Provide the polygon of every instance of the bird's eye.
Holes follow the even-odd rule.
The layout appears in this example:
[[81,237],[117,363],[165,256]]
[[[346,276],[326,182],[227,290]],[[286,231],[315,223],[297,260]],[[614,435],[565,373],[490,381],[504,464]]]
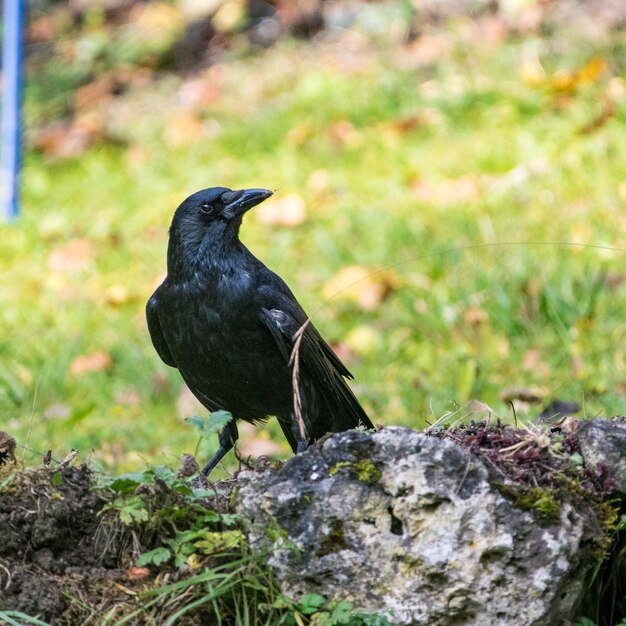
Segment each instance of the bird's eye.
[[209,202],[205,202],[201,205],[200,212],[206,215],[210,215],[213,211],[213,207]]

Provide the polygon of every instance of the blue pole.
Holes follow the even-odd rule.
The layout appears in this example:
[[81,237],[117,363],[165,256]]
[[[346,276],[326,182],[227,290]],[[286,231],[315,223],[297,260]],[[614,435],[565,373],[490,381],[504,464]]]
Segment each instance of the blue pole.
[[23,0],[3,0],[3,35],[2,58],[3,93],[2,97],[1,174],[1,218],[10,219],[18,214],[19,206],[19,186],[18,181],[21,158],[21,77],[23,9]]

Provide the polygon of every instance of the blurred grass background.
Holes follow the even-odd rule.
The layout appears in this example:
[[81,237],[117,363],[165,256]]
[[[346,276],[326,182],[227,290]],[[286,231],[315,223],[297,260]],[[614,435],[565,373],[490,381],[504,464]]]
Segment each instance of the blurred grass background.
[[[28,26],[25,107],[27,150],[23,173],[23,215],[0,229],[0,410],[2,427],[29,449],[24,458],[36,464],[49,447],[57,458],[76,447],[81,458],[118,471],[142,467],[148,462],[176,464],[183,452],[194,450],[196,435],[183,418],[201,412],[183,388],[178,373],[162,364],[151,346],[144,319],[144,302],[164,276],[167,229],[174,209],[188,194],[208,186],[275,188],[274,199],[246,217],[241,236],[250,249],[289,283],[306,310],[355,375],[354,390],[376,423],[422,428],[448,412],[471,413],[482,402],[503,420],[512,420],[511,399],[519,416],[533,417],[552,399],[576,401],[586,416],[624,414],[626,407],[625,283],[626,183],[626,38],[620,21],[574,3],[509,2],[504,9],[432,15],[418,2],[311,3],[318,13],[297,12],[298,3],[191,2],[44,2],[33,3]],[[264,432],[242,432],[242,453],[288,455],[278,428],[272,423]],[[200,19],[188,6],[207,10]],[[204,24],[199,43],[191,36]]]

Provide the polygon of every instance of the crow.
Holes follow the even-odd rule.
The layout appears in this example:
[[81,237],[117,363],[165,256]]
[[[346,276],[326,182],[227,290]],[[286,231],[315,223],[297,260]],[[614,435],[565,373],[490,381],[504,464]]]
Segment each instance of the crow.
[[168,365],[178,369],[189,389],[209,411],[226,410],[233,416],[219,435],[219,448],[200,473],[206,477],[238,440],[237,419],[253,423],[275,416],[293,452],[300,452],[327,433],[344,431],[359,426],[370,429],[374,426],[345,381],[353,376],[317,331],[285,282],[262,263],[240,242],[239,233],[244,213],[272,195],[271,191],[257,188],[238,190],[216,187],[199,191],[188,197],[176,210],[170,227],[167,255],[167,276],[148,301],[146,308],[147,323],[152,342],[160,358]]

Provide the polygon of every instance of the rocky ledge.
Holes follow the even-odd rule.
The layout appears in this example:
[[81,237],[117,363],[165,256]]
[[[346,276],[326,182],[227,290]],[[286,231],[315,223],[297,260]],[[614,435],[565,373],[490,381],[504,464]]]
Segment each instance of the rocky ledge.
[[[283,592],[296,599],[307,593],[350,600],[357,609],[386,615],[392,623],[435,625],[570,625],[585,607],[597,617],[602,599],[597,570],[620,538],[621,497],[626,489],[626,424],[620,420],[565,421],[546,430],[480,424],[423,435],[405,428],[385,428],[373,434],[353,432],[337,434],[277,468],[239,473],[236,497],[251,544],[258,550],[266,550]],[[626,578],[624,571],[601,582],[615,590]],[[625,608],[612,604],[613,617]],[[623,562],[612,562],[613,570],[625,567]]]

